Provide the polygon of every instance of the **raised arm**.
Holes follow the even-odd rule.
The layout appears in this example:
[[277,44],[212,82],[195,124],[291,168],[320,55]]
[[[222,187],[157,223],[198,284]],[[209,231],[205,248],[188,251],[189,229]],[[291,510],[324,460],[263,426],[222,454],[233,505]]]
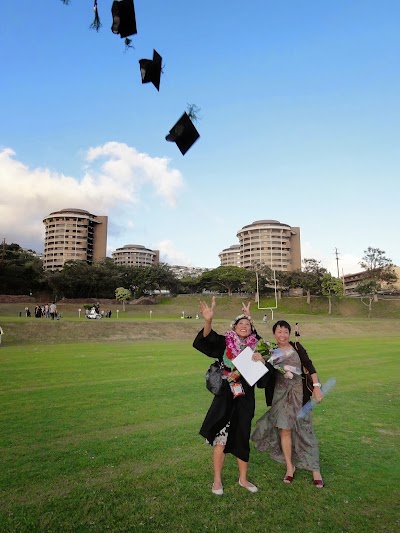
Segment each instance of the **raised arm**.
[[243,302],[242,303],[242,311],[245,315],[250,316],[250,308],[251,302],[249,301],[247,305]]
[[211,326],[215,308],[216,304],[215,299],[215,295],[214,297],[213,295],[212,300],[210,308],[205,301],[200,301],[199,306],[200,312],[204,318],[205,322],[203,330],[203,336],[206,337],[211,331]]

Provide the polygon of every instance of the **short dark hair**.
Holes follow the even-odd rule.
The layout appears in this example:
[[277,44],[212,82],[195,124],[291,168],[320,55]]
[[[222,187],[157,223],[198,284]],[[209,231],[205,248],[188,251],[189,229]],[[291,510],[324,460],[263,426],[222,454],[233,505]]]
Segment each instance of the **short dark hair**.
[[272,328],[272,332],[275,333],[277,327],[282,327],[288,329],[290,335],[291,331],[291,327],[289,323],[287,321],[283,320],[279,320],[274,324]]

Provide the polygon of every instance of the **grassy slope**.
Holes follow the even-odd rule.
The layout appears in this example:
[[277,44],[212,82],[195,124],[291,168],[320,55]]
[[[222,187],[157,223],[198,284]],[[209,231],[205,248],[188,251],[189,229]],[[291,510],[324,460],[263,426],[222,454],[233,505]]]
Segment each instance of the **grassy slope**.
[[[169,318],[180,318],[182,314],[195,316],[198,309],[198,303],[201,298],[211,302],[211,297],[180,295],[176,297],[162,299],[161,303],[151,306],[143,305],[126,305],[126,312],[123,312],[121,303],[112,302],[109,306],[112,310],[114,318],[116,317],[116,309],[120,309],[119,316],[136,317],[149,317],[149,311],[153,310],[153,316]],[[300,317],[304,315],[323,316],[328,316],[328,300],[323,297],[312,297],[309,306],[305,297],[297,298],[284,298],[278,301],[278,309],[273,312],[279,318],[283,315],[296,315]],[[332,317],[341,317],[366,318],[368,314],[367,308],[358,298],[346,298],[332,302]],[[217,296],[217,317],[230,319],[240,313],[243,297],[233,296]],[[400,299],[380,300],[372,305],[372,318],[400,318]],[[12,316],[17,317],[19,312],[23,312],[25,304],[6,304],[0,303],[0,316]],[[83,304],[58,302],[58,308],[65,316],[78,317],[78,308],[83,309]],[[252,303],[252,316],[260,321],[266,311],[270,317],[270,312],[262,309],[257,309],[257,305]],[[260,308],[275,306],[275,299],[261,299]],[[32,311],[34,306],[30,303],[28,305]]]
[[[79,304],[59,303],[58,308],[64,317],[59,321],[44,319],[18,317],[19,311],[26,307],[22,304],[0,304],[0,322],[5,332],[3,342],[7,345],[26,343],[33,341],[46,343],[83,341],[104,342],[127,342],[149,340],[183,340],[190,341],[202,326],[202,321],[194,318],[198,308],[198,297],[188,296],[179,296],[152,306],[138,306],[128,305],[124,313],[121,305],[114,305],[112,318],[95,321],[86,319],[82,313],[79,319]],[[391,336],[399,334],[400,300],[388,301],[380,301],[374,304],[372,318],[368,320],[366,307],[358,300],[347,299],[340,302],[340,316],[335,306],[336,314],[328,315],[326,299],[313,298],[309,306],[305,298],[287,298],[278,302],[278,310],[274,310],[274,319],[287,319],[292,325],[299,321],[302,339],[318,337]],[[222,331],[228,329],[231,319],[241,312],[241,297],[218,297],[214,323],[215,330]],[[253,304],[252,314],[258,331],[261,335],[269,338],[271,329],[271,312],[259,309]],[[275,302],[262,300],[260,307],[265,307]],[[262,322],[263,313],[268,313],[268,325]],[[192,315],[192,319],[181,319],[183,310],[186,315]]]

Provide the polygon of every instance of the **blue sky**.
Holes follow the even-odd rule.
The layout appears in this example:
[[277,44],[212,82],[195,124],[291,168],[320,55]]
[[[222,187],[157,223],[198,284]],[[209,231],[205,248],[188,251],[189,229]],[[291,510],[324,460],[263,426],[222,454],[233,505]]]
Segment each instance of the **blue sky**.
[[[336,274],[335,247],[339,252],[339,267],[345,274],[359,270],[359,261],[368,246],[378,247],[400,266],[399,226],[400,122],[399,30],[400,4],[397,0],[261,0],[239,1],[135,0],[138,34],[131,38],[135,49],[125,52],[123,40],[111,32],[111,0],[97,0],[102,26],[98,33],[88,29],[93,17],[92,0],[71,0],[68,6],[57,0],[22,0],[3,4],[0,25],[0,59],[2,67],[0,121],[0,194],[1,238],[42,252],[44,231],[42,219],[51,212],[71,206],[109,217],[108,253],[128,243],[161,250],[162,261],[212,268],[219,265],[218,252],[238,242],[236,234],[243,226],[262,219],[273,219],[301,228],[302,256],[318,258],[326,268]],[[184,157],[164,136],[192,102],[201,109],[197,126],[201,137]],[[154,47],[163,57],[164,70],[159,94],[151,84],[141,85],[138,59],[151,58]]]

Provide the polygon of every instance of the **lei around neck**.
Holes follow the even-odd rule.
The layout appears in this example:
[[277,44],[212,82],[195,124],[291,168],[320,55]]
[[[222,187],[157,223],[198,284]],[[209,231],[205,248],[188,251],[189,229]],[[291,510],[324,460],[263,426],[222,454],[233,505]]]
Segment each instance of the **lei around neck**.
[[235,331],[229,331],[225,333],[226,348],[225,353],[223,359],[225,365],[232,369],[234,366],[231,361],[238,356],[240,352],[248,346],[253,350],[254,350],[257,345],[258,341],[257,337],[255,333],[250,334],[249,336],[244,339],[240,338]]

